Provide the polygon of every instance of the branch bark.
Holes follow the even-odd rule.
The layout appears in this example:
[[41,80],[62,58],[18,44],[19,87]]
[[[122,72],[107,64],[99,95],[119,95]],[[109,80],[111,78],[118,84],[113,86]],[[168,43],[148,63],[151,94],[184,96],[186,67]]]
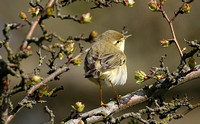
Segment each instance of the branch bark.
[[7,119],[5,123],[6,124],[7,124],[14,118],[15,114],[21,110],[25,105],[23,104],[28,100],[29,96],[33,94],[34,92],[35,91],[42,86],[46,84],[52,80],[57,76],[69,70],[69,66],[71,63],[71,62],[80,57],[90,49],[91,48],[87,48],[86,50],[80,53],[72,59],[69,61],[67,65],[63,67],[58,69],[53,73],[44,79],[44,80],[33,86],[29,89],[26,95],[21,102],[19,102],[17,106],[12,110]]
[[0,55],[0,66],[1,64],[0,69],[0,97],[1,95],[0,100],[0,124],[4,124],[8,116],[9,108],[9,103],[8,90],[9,84],[7,80],[8,80],[8,76],[7,76],[9,73],[8,69],[7,71],[7,66],[3,59],[2,59]]
[[46,15],[46,9],[52,7],[54,4],[54,0],[49,0],[49,1],[46,6],[42,13],[40,13],[42,14],[38,16],[36,20],[35,20],[31,26],[29,31],[26,37],[26,38],[23,43],[21,47],[21,50],[25,49],[27,47],[28,43],[28,41],[27,40],[32,38],[34,32],[37,26],[42,19],[42,17]]
[[[149,88],[145,87],[134,92],[133,92],[121,97],[120,100],[120,105],[118,108],[117,102],[113,100],[106,104],[109,107],[100,107],[90,111],[80,114],[81,115],[77,118],[66,121],[65,124],[72,124],[80,122],[91,123],[102,121],[105,117],[118,112],[128,107],[136,105],[146,101],[152,96],[152,93],[146,91],[156,87],[153,86],[156,84],[154,84],[149,86],[147,87]],[[169,90],[185,83],[194,79],[200,78],[200,69],[196,70],[189,73],[182,79],[180,80],[179,81],[177,85],[169,89]],[[164,92],[162,91],[167,89],[160,88],[158,89],[157,89],[156,93],[159,92]]]

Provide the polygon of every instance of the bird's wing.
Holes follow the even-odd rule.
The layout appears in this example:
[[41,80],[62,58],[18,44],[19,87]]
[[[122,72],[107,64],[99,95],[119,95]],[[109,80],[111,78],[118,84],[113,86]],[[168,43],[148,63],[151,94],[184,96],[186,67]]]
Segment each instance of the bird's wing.
[[90,77],[97,78],[99,77],[101,72],[102,72],[116,68],[122,65],[126,62],[126,58],[125,54],[121,51],[117,49],[115,50],[109,50],[112,51],[116,51],[114,52],[103,52],[103,50],[101,55],[100,56],[99,52],[95,51],[96,50],[91,49],[87,55],[86,57],[85,64],[86,73],[85,77]]

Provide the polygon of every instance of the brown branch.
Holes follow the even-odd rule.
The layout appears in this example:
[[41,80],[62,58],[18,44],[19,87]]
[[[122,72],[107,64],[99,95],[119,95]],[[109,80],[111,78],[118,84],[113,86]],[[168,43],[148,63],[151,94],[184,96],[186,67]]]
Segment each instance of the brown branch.
[[[145,87],[134,92],[128,94],[120,98],[120,106],[117,105],[116,101],[111,101],[105,105],[109,106],[107,107],[100,107],[90,111],[80,114],[80,116],[78,118],[69,120],[66,122],[65,123],[65,124],[76,123],[83,121],[86,123],[92,123],[100,121],[104,119],[105,117],[118,112],[128,107],[133,106],[140,103],[144,102],[148,100],[150,95],[149,92],[145,92],[148,90],[152,90],[150,89],[154,86],[152,85],[149,86],[149,88],[151,88],[146,90],[146,87]],[[179,80],[178,85],[174,86],[173,88],[174,88],[191,80],[198,78],[200,78],[200,69],[199,69],[196,71],[191,72],[185,76],[182,80]],[[162,91],[167,89],[159,88],[157,92]]]
[[166,20],[168,23],[169,24],[173,39],[174,42],[178,50],[181,57],[183,56],[183,55],[182,51],[178,42],[174,31],[173,24],[172,23],[174,19],[173,18],[170,20],[163,8],[162,4],[160,7],[160,11],[162,12],[163,16]]
[[9,109],[11,104],[9,94],[8,96],[10,83],[8,80],[8,74],[10,74],[10,69],[9,71],[7,63],[3,60],[1,56],[0,57],[0,124],[4,124],[8,116]]
[[37,26],[42,19],[42,16],[43,18],[46,14],[46,9],[52,7],[54,4],[54,0],[49,0],[49,1],[46,6],[44,10],[42,11],[41,15],[39,15],[35,21],[33,23],[26,37],[26,38],[23,43],[21,47],[21,50],[23,50],[27,47],[28,43],[28,40],[32,38],[34,32]]
[[8,110],[9,106],[8,99],[9,99],[8,94],[8,85],[9,85],[7,81],[7,79],[8,81],[7,76],[2,76],[1,74],[0,79],[0,96],[1,94],[0,103],[0,117],[1,115],[0,120],[0,124],[6,123],[5,122],[8,116],[9,108]]
[[63,67],[58,69],[53,73],[44,79],[44,80],[33,86],[29,89],[26,95],[21,102],[19,102],[17,106],[12,110],[7,119],[5,123],[6,124],[7,124],[12,120],[16,113],[20,111],[25,105],[24,102],[25,104],[31,94],[35,93],[33,92],[35,91],[42,86],[46,84],[52,80],[57,76],[69,70],[69,66],[71,63],[71,62],[80,57],[85,53],[88,51],[89,51],[90,48],[87,48],[87,49],[80,53],[72,59],[69,61],[67,65]]

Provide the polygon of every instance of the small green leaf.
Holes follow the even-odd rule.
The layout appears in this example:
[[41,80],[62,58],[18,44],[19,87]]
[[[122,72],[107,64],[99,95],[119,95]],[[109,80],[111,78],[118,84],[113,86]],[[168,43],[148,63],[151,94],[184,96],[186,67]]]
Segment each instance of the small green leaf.
[[85,106],[82,102],[76,102],[74,107],[74,105],[72,105],[72,107],[73,109],[78,112],[82,112],[84,110]]
[[61,52],[58,54],[58,57],[61,61],[64,57],[64,54],[65,53]]
[[181,8],[181,12],[185,13],[186,14],[190,13],[191,8],[192,8],[190,4],[186,3],[185,2]]
[[144,72],[139,70],[140,71],[136,71],[135,77],[137,85],[138,84],[140,84],[146,80],[147,76]]
[[82,17],[80,19],[80,23],[83,24],[87,23],[91,23],[91,21],[92,17],[90,13],[89,12],[85,14],[82,14]]
[[71,62],[75,65],[80,66],[82,62],[82,59],[80,58],[78,58],[74,60]]
[[161,45],[165,48],[169,47],[170,43],[170,41],[164,39],[160,41]]
[[154,12],[158,11],[160,6],[159,5],[156,0],[151,0],[148,4],[150,10]]

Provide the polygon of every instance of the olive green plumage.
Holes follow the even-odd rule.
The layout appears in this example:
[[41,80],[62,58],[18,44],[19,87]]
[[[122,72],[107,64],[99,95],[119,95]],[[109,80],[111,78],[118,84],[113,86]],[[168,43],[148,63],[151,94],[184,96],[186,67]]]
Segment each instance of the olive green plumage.
[[102,83],[103,85],[105,84],[109,86],[114,85],[122,85],[126,83],[127,77],[126,57],[124,53],[125,39],[131,35],[125,36],[123,34],[113,30],[108,30],[96,38],[94,43],[88,52],[85,58],[85,77],[90,79],[92,81],[100,85],[100,91]]

